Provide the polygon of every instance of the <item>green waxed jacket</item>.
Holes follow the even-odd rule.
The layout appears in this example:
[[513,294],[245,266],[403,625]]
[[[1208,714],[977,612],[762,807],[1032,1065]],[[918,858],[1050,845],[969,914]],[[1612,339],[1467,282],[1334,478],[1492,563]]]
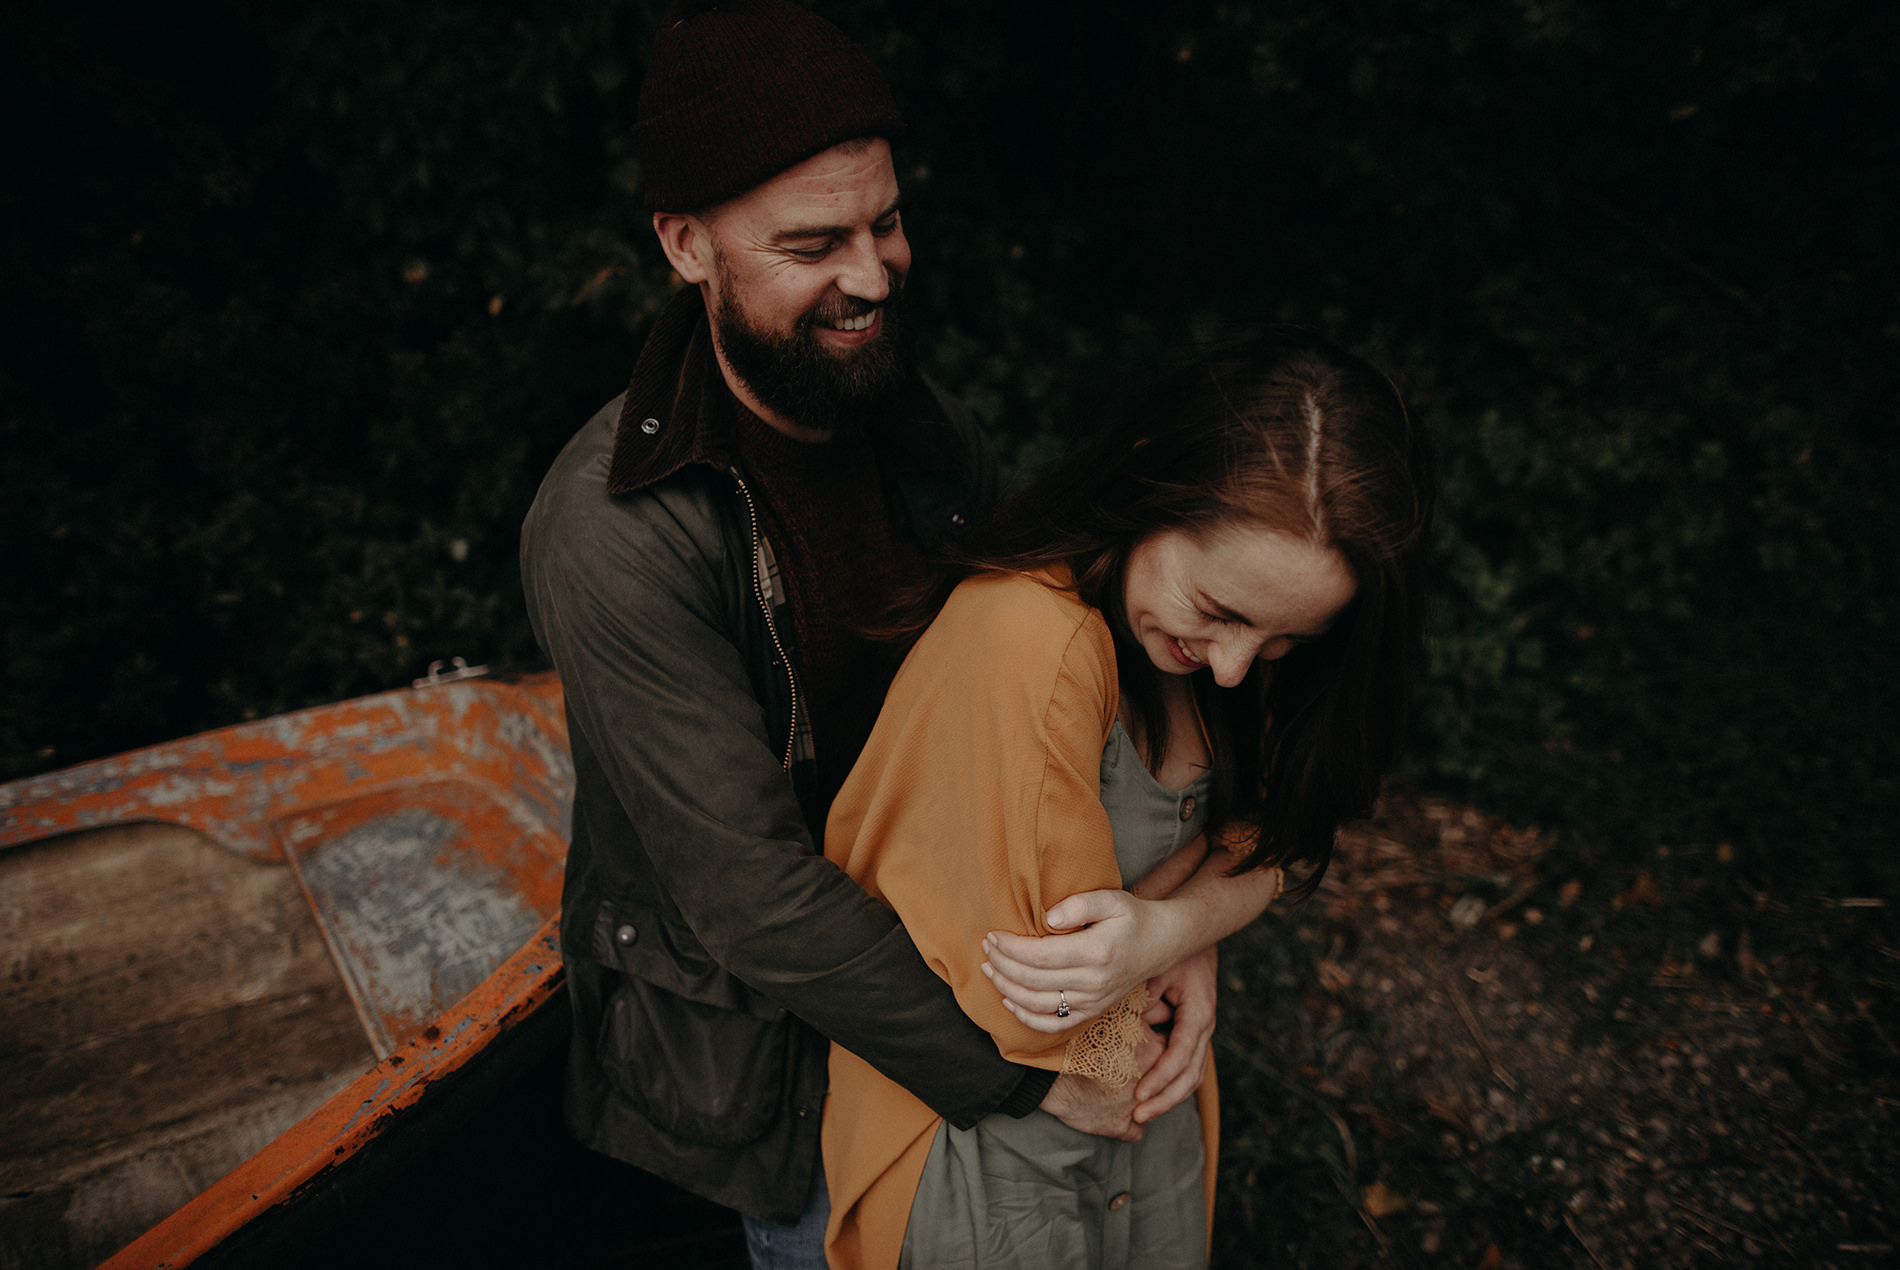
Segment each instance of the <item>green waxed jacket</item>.
[[[762,579],[752,496],[719,413],[721,386],[701,302],[690,289],[675,297],[650,334],[627,394],[598,413],[567,446],[544,481],[523,528],[522,568],[530,621],[564,684],[577,783],[561,925],[575,1025],[566,1098],[568,1124],[582,1142],[756,1217],[790,1222],[802,1212],[817,1155],[828,1037],[849,1046],[959,1125],[999,1110],[1022,1115],[1047,1090],[1047,1076],[1007,1063],[921,958],[892,914],[821,857],[810,832],[810,756],[795,751],[797,689],[788,623],[772,611]],[[877,448],[898,529],[930,547],[994,500],[994,465],[977,432],[921,381],[904,415],[878,431]]]

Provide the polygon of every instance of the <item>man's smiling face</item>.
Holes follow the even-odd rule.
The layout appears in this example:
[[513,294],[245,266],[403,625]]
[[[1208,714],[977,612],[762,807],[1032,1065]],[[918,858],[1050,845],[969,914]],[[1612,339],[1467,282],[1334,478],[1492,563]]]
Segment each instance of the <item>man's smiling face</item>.
[[711,266],[703,281],[721,362],[750,391],[739,395],[768,421],[823,435],[849,426],[902,382],[908,370],[900,299],[911,256],[898,211],[898,190],[887,141],[875,138],[830,148],[694,220],[700,227]]

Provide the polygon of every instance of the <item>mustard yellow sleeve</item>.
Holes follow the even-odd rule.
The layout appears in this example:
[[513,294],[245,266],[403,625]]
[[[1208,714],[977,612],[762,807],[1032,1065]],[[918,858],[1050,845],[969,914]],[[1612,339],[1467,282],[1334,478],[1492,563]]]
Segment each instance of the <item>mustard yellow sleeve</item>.
[[1047,907],[1076,892],[1120,886],[1109,823],[1099,797],[1100,757],[1119,700],[1112,640],[1100,614],[1069,594],[1020,575],[992,575],[962,584],[900,669],[866,749],[831,811],[825,853],[897,912],[926,961],[951,985],[965,1011],[996,1038],[1000,1052],[1014,1061],[1058,1069],[1068,1038],[1037,1033],[1015,1021],[980,970],[982,938],[991,929],[1046,934]]

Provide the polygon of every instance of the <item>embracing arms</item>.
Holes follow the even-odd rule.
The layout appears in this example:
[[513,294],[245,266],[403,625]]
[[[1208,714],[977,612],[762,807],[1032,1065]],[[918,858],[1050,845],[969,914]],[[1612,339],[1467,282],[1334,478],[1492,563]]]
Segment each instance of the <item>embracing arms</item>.
[[1052,1038],[1008,1009],[979,972],[981,941],[997,926],[1046,931],[1045,915],[1066,896],[1118,885],[1112,834],[1099,794],[1101,754],[1116,702],[1112,641],[1100,617],[1072,596],[1024,577],[990,576],[965,582],[909,656],[858,768],[833,807],[826,849],[855,878],[895,908],[931,965],[951,983],[963,1005],[1011,1058],[1056,1069],[1064,1063],[1067,1038]]
[[[570,718],[602,778],[576,802],[593,852],[588,882],[600,915],[563,914],[571,952],[617,966],[626,960],[613,945],[614,933],[626,927],[643,956],[659,938],[681,971],[733,976],[754,992],[856,1050],[956,1124],[1043,1095],[1046,1078],[1005,1061],[922,961],[891,914],[815,852],[782,762],[783,738],[768,735],[752,665],[734,633],[752,595],[749,553],[736,551],[716,510],[721,474],[709,471],[627,499],[609,498],[598,480],[574,476],[566,497],[538,503],[524,530],[524,580],[536,634],[562,674]],[[564,455],[560,463],[605,464],[598,447]],[[613,917],[616,908],[646,916],[646,925]]]
[[[985,972],[1008,1008],[1026,1027],[1053,1033],[1095,1016],[1140,983],[1148,982],[1157,1002],[1147,1017],[1150,1024],[1172,1023],[1167,1050],[1137,1085],[1135,1120],[1144,1124],[1188,1096],[1200,1083],[1214,1024],[1218,941],[1253,921],[1280,892],[1283,877],[1278,869],[1257,870],[1231,877],[1225,873],[1232,861],[1225,850],[1208,851],[1193,865],[1186,848],[1156,870],[1156,874],[1189,864],[1194,871],[1170,891],[1176,878],[1151,875],[1140,889],[1166,898],[1148,898],[1115,888],[1073,895],[1050,910],[1048,925],[1059,933],[1039,938],[992,930],[984,940]],[[1069,1019],[1059,1021],[1053,1012],[1059,989],[1072,1007]]]

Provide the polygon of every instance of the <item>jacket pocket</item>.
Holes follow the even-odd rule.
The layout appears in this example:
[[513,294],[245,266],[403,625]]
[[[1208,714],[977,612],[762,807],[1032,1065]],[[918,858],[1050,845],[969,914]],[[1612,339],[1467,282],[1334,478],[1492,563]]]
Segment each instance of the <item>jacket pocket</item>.
[[769,1128],[785,1104],[788,1050],[793,1023],[788,1016],[772,1021],[691,1000],[636,978],[622,978],[605,1005],[596,1052],[609,1082],[659,1128],[688,1140],[719,1147],[739,1147],[755,1140]]
[[739,980],[707,954],[692,933],[651,906],[623,902],[602,902],[596,912],[590,950],[594,960],[607,967],[695,1003],[747,1014],[759,1020],[784,1020],[786,1011]]

